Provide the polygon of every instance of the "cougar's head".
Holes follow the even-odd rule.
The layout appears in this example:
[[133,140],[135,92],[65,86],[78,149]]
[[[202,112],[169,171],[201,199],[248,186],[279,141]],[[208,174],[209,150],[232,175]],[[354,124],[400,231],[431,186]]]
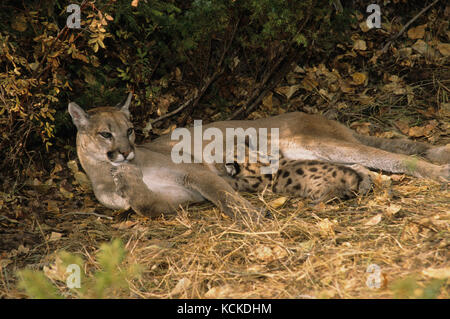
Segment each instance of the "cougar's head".
[[135,139],[135,135],[132,123],[130,121],[129,105],[131,100],[132,94],[130,93],[125,103],[114,107],[100,107],[92,109],[86,112],[74,102],[70,102],[68,106],[68,110],[78,131],[77,136],[77,149],[80,160],[84,157],[103,162],[108,162],[116,166],[131,160],[135,157],[134,143]]

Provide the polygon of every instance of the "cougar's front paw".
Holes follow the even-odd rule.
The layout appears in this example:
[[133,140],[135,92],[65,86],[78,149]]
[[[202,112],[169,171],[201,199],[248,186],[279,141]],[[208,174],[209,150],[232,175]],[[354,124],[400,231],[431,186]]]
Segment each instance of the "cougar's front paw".
[[143,176],[141,171],[137,166],[129,164],[121,164],[123,165],[116,166],[112,166],[110,170],[113,177],[119,175],[126,176],[128,180],[129,179],[139,179],[141,180]]
[[114,182],[116,186],[116,190],[119,196],[126,197],[127,192],[129,191],[132,185],[135,185],[142,181],[142,174],[141,170],[137,167],[133,165],[127,165],[123,164],[125,165],[113,166],[110,171]]
[[111,174],[113,178],[114,183],[116,187],[116,193],[123,198],[125,198],[128,187],[125,177],[122,171],[118,169],[120,167],[116,166],[118,167],[112,167],[111,170]]

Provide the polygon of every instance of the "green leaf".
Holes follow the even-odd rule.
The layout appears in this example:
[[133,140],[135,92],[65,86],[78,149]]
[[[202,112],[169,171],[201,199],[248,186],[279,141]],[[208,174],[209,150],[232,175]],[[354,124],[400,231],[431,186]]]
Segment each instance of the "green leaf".
[[19,280],[19,288],[23,289],[30,298],[37,299],[60,299],[62,298],[57,292],[56,288],[52,284],[45,276],[43,272],[26,269],[18,272]]

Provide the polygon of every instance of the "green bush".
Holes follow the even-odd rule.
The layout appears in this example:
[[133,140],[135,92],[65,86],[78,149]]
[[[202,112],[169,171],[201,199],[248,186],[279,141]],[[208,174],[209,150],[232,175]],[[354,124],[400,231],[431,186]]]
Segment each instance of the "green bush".
[[[132,294],[129,288],[129,282],[140,277],[142,270],[140,265],[134,263],[130,265],[126,263],[126,251],[121,241],[117,239],[108,244],[103,244],[96,256],[97,266],[97,271],[90,273],[86,276],[84,273],[85,265],[83,261],[79,256],[62,251],[57,255],[56,262],[49,268],[43,271],[36,271],[28,269],[22,270],[18,272],[19,281],[18,286],[23,290],[29,298],[42,299],[74,298],[109,298],[130,297]],[[66,272],[69,265],[77,265],[80,270],[80,287],[69,288],[66,284],[70,272]]]
[[[6,155],[0,168],[14,164],[18,175],[27,154],[31,155],[51,149],[58,140],[69,145],[67,139],[74,131],[66,111],[68,101],[75,100],[84,107],[119,103],[129,89],[135,93],[134,113],[136,123],[142,123],[160,114],[156,100],[172,87],[181,84],[172,74],[182,72],[185,92],[198,87],[213,73],[222,55],[224,55],[223,76],[238,77],[250,73],[255,78],[261,77],[272,61],[291,49],[313,51],[322,44],[339,41],[340,31],[333,32],[331,27],[335,18],[331,1],[249,0],[174,0],[168,1],[156,0],[138,1],[135,8],[130,0],[105,1],[107,0],[85,1],[81,11],[81,29],[66,28],[66,2],[60,0],[36,1],[3,1],[0,5],[0,97],[1,149]],[[235,57],[246,63],[236,71],[230,65]],[[341,25],[347,15],[339,16]],[[181,93],[180,100],[186,97]]]

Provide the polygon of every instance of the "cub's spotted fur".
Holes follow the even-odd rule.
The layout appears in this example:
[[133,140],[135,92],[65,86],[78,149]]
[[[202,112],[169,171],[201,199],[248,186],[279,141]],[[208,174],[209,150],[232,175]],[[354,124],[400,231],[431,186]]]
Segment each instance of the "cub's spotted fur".
[[334,198],[347,199],[353,197],[359,193],[365,193],[371,188],[371,181],[367,169],[359,165],[354,165],[350,167],[313,160],[291,160],[281,159],[279,168],[275,174],[261,174],[260,169],[264,164],[248,164],[250,163],[238,164],[237,162],[225,164],[225,167],[228,174],[232,179],[228,181],[236,190],[252,192],[261,191],[267,188],[272,190],[275,193],[285,194],[312,199],[315,202],[327,201]]

